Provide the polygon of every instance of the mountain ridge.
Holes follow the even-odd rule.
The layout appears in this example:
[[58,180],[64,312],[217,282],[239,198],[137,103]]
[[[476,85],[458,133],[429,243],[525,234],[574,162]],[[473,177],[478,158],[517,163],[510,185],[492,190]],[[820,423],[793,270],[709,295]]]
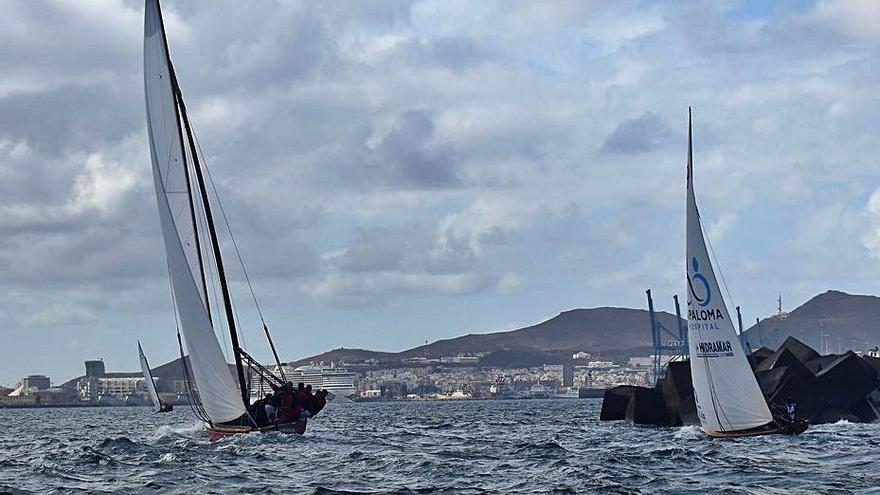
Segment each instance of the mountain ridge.
[[[596,355],[616,355],[630,350],[642,352],[653,344],[648,310],[606,306],[593,308],[579,308],[563,311],[553,318],[518,329],[486,333],[473,333],[437,341],[397,352],[392,352],[339,348],[320,354],[299,359],[292,364],[299,365],[317,362],[375,359],[380,362],[390,362],[419,357],[433,358],[463,354],[489,353],[505,350],[520,350],[551,355],[559,357],[576,352],[583,351]],[[671,329],[676,329],[676,316],[663,311],[654,313],[660,323]]]
[[[521,328],[499,332],[471,333],[395,352],[343,347],[289,362],[295,366],[329,361],[354,363],[372,360],[378,366],[406,365],[405,359],[418,358],[432,359],[463,354],[483,354],[485,363],[504,363],[513,367],[542,360],[547,364],[569,361],[573,352],[585,351],[600,359],[624,361],[629,356],[650,354],[652,343],[648,310],[605,306],[594,308],[566,310],[547,320]],[[763,346],[777,347],[788,337],[793,337],[822,351],[833,352],[848,348],[860,350],[880,344],[880,296],[850,294],[836,290],[829,290],[811,298],[790,312],[765,318],[745,331],[746,337],[753,349]],[[164,379],[180,379],[180,358],[153,368],[154,375]],[[669,330],[676,332],[676,317],[668,312],[656,312],[657,320]],[[140,372],[118,373],[107,376],[135,376]],[[79,377],[68,381],[65,385],[71,386]],[[824,338],[825,348],[820,345]]]
[[844,349],[862,350],[880,344],[880,297],[871,295],[851,294],[837,290],[828,290],[811,298],[790,312],[771,316],[760,320],[745,331],[748,340],[752,343],[753,347],[765,345],[772,347],[778,346],[790,335],[824,353],[835,352]]

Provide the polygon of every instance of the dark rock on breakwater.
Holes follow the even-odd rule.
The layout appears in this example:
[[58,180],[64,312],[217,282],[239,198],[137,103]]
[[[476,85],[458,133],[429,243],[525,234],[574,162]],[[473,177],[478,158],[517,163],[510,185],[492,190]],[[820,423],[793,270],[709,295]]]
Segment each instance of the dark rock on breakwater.
[[[749,357],[755,375],[768,404],[781,403],[788,398],[798,404],[798,416],[814,424],[835,422],[843,419],[853,422],[872,422],[880,420],[880,359],[856,354],[851,351],[837,355],[822,355],[795,338],[789,337],[775,352],[766,348],[757,349]],[[600,420],[626,420],[638,424],[666,426],[698,425],[689,360],[670,363],[666,374],[653,388],[629,386],[619,386],[605,391]]]

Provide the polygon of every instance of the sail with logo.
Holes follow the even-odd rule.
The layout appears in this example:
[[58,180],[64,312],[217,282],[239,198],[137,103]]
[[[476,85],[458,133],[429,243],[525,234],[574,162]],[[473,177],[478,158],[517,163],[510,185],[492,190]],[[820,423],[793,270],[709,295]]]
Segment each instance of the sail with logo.
[[742,347],[723,297],[710,260],[695,199],[693,180],[692,122],[689,108],[687,172],[686,268],[688,288],[687,316],[690,365],[698,416],[703,430],[707,435],[716,437],[761,435],[771,433],[799,433],[806,429],[807,423],[789,418],[774,418],[762,393]]

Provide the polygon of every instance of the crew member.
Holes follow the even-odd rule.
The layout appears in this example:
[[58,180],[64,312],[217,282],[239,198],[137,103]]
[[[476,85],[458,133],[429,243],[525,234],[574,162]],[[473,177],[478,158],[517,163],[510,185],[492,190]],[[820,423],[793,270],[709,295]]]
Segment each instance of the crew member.
[[264,402],[264,407],[265,413],[267,420],[270,424],[275,422],[277,409],[275,405],[275,397],[270,393],[265,396]]

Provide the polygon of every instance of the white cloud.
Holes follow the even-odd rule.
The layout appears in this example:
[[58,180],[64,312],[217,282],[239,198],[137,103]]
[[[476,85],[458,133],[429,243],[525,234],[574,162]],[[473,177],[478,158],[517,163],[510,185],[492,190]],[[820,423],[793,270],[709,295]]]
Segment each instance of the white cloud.
[[501,293],[506,294],[513,292],[521,288],[526,282],[526,278],[519,274],[510,272],[503,275],[497,284],[498,289]]
[[135,185],[136,174],[130,170],[123,168],[117,163],[106,159],[103,155],[97,153],[89,155],[85,158],[83,172],[74,178],[72,202],[70,208],[77,213],[90,209],[103,213],[111,212],[117,208],[119,203]]
[[873,0],[819,0],[813,10],[808,16],[809,20],[836,30],[841,33],[858,40],[875,40],[880,38],[880,3]]
[[[714,242],[722,242],[727,235],[737,226],[738,220],[738,215],[733,212],[723,212],[713,221],[708,225],[707,232],[708,237]],[[706,219],[703,220],[705,223]]]
[[100,318],[92,311],[79,305],[62,303],[41,309],[24,317],[22,323],[25,325],[39,326],[50,325],[77,325],[87,323],[94,323]]

